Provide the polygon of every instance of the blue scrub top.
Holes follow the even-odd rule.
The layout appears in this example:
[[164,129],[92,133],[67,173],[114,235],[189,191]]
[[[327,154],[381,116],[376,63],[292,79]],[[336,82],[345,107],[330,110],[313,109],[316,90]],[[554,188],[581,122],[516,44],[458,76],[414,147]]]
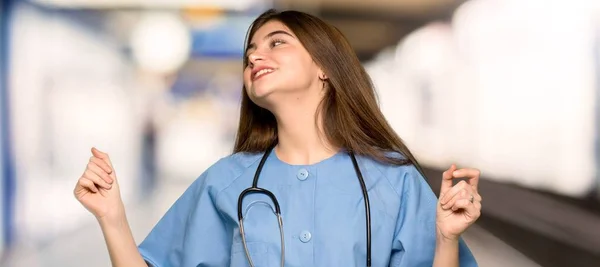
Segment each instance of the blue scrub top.
[[[274,193],[281,207],[285,240],[285,266],[366,266],[366,223],[363,196],[350,156],[342,150],[330,158],[311,165],[291,165],[279,160],[275,153],[271,152],[263,168],[258,185]],[[140,253],[150,266],[164,267],[177,266],[249,266],[242,244],[237,216],[238,195],[251,185],[262,154],[237,153],[221,159],[205,171],[172,206],[139,246]],[[370,158],[356,156],[367,187],[371,208],[372,234],[372,267],[392,266],[413,267],[432,266],[436,241],[436,231],[435,224],[437,199],[429,186],[414,166],[399,166],[383,164]],[[249,252],[256,267],[279,266],[281,250],[279,228],[270,199],[265,195],[252,194],[246,196],[243,203],[244,225]],[[476,260],[462,239],[459,248],[460,267],[477,266]]]

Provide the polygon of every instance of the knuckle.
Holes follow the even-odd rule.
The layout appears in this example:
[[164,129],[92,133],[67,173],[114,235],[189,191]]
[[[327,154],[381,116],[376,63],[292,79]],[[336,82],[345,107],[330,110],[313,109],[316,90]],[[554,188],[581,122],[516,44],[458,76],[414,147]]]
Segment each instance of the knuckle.
[[456,186],[452,187],[451,191],[450,191],[452,195],[456,194],[456,193],[460,192],[461,188],[460,186],[454,185]]

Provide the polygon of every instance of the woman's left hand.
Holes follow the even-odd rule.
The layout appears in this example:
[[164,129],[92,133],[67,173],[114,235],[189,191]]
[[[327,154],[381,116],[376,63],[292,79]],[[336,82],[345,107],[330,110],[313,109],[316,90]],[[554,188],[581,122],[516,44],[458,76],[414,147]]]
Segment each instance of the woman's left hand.
[[[476,169],[467,168],[458,170],[454,164],[450,168],[443,173],[440,195],[437,206],[437,216],[436,220],[437,234],[447,240],[457,240],[463,232],[479,218],[481,211],[481,204],[482,198],[478,192],[478,186],[480,171]],[[466,181],[461,181],[453,186],[453,179],[466,177]]]

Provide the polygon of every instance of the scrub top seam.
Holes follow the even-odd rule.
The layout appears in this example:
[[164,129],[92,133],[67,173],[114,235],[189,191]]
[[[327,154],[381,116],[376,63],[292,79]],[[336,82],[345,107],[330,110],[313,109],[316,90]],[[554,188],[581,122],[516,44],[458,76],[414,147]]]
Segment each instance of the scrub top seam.
[[398,192],[397,188],[395,188],[387,175],[381,170],[379,166],[375,166],[374,168],[378,170],[385,179],[388,184],[393,190],[397,195],[400,198],[402,198],[404,194],[399,192]]
[[[317,190],[318,178],[319,174],[317,166],[316,168],[315,166],[314,171],[315,172],[313,191],[313,206],[312,213],[313,220],[312,231],[315,232],[316,230],[316,206]],[[316,242],[313,240],[312,244],[311,242],[312,248],[312,258],[313,266],[316,266],[316,251],[315,246],[316,248]]]
[[247,166],[243,166],[243,167],[239,174],[229,183],[217,192],[215,196],[215,202],[214,200],[215,207],[218,211],[223,220],[225,218],[222,210],[218,208],[217,204],[221,195],[221,193],[228,189],[229,188],[241,177],[242,177],[245,172],[254,165],[256,164],[256,162],[261,158],[256,158],[252,163]]

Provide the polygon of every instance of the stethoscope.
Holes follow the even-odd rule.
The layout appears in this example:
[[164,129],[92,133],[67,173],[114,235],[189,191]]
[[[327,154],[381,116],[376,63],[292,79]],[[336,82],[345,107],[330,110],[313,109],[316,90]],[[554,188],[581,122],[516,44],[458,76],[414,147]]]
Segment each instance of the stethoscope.
[[[274,194],[268,190],[257,186],[258,180],[264,164],[274,147],[274,145],[271,145],[264,154],[258,166],[254,176],[252,187],[248,188],[241,192],[238,199],[238,212],[239,228],[245,253],[248,261],[251,267],[255,267],[248,250],[244,232],[242,208],[242,203],[245,196],[254,193],[263,194],[269,197],[274,204],[275,209],[274,212],[277,217],[279,226],[281,246],[281,267],[284,267],[285,258],[285,253],[283,223],[279,204]],[[353,161],[354,168],[360,183],[364,199],[366,216],[366,233],[367,245],[366,266],[371,267],[371,231],[370,206],[367,189],[361,172],[353,152],[349,151],[348,153]]]

